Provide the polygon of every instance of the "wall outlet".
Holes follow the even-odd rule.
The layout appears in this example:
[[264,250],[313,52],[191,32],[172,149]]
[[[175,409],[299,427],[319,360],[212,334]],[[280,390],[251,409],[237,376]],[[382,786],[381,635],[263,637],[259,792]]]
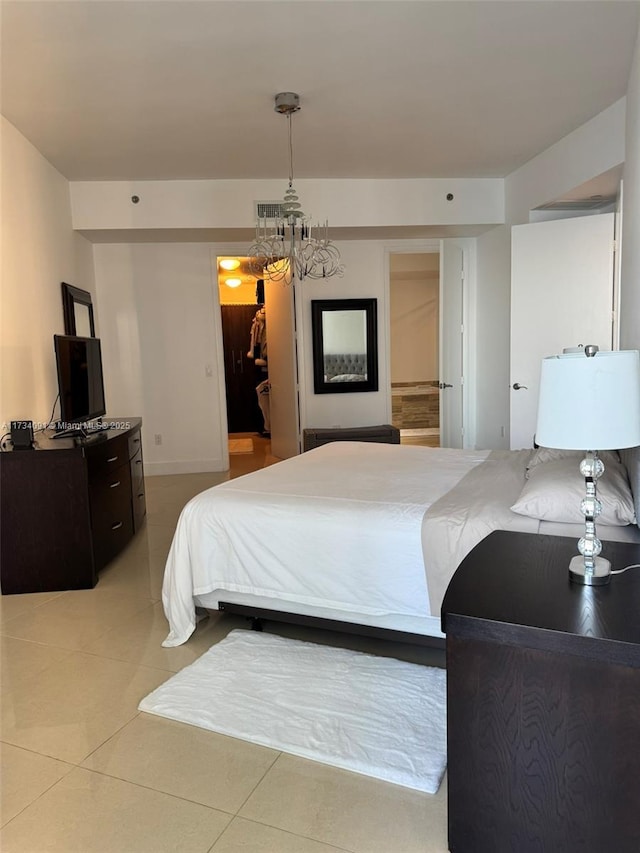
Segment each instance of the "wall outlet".
[[162,435],[160,434],[155,434],[154,437],[154,441],[155,445],[161,445],[162,443]]

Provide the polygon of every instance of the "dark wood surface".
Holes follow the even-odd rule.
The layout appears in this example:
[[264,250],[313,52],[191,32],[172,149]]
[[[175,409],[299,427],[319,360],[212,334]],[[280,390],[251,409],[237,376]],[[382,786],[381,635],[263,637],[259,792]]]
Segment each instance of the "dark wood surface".
[[[609,587],[576,587],[568,582],[568,559],[576,552],[574,539],[499,532],[489,535],[462,563],[445,596],[442,613],[447,639],[449,849],[454,853],[560,853],[637,853],[640,849],[640,651],[639,621],[640,569],[613,577]],[[637,545],[606,543],[607,555],[616,568],[640,561]]]
[[54,440],[49,435],[39,434],[35,450],[0,453],[0,521],[2,532],[0,539],[0,579],[3,594],[11,594],[95,587],[99,572],[129,541],[144,519],[144,484],[140,435],[141,419],[128,418],[116,421],[123,427],[106,430],[81,443],[70,438]]
[[[637,647],[640,643],[640,569],[612,577],[610,584],[596,588],[570,583],[568,573],[569,560],[577,553],[577,540],[572,538],[496,531],[483,540],[461,563],[446,592],[442,608],[442,631],[448,634],[454,621],[458,626],[457,635],[465,630],[465,618],[486,621],[487,639],[522,635],[518,627],[539,629],[535,641],[537,645],[546,643],[549,649],[568,648],[580,649],[580,653],[608,654],[602,645],[592,642],[599,638],[618,644],[631,644],[629,663],[640,666],[640,656]],[[607,542],[603,546],[603,555],[611,561],[613,570],[640,562],[640,544]]]
[[92,588],[98,579],[94,563],[85,461],[81,455],[71,450],[62,450],[58,453],[40,454],[35,451],[0,453],[0,566],[2,594],[46,591],[54,589],[62,582],[67,589]]

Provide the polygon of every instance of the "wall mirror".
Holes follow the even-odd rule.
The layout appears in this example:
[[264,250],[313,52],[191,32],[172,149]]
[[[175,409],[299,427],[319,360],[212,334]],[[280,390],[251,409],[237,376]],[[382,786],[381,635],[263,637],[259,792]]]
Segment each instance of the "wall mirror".
[[65,334],[86,337],[95,337],[94,319],[91,294],[86,291],[62,282],[62,293]]
[[312,300],[312,321],[314,388],[315,394],[332,393],[351,393],[378,390],[377,313],[377,299],[359,299]]

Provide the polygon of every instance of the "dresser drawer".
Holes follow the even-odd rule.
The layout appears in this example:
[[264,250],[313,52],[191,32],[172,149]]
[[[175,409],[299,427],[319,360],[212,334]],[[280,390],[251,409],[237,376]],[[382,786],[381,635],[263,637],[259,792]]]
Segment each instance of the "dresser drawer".
[[114,470],[106,473],[101,479],[90,484],[91,523],[97,567],[102,567],[125,546],[133,534],[133,520],[131,496],[131,479],[129,463],[125,464]]
[[92,525],[93,541],[96,569],[100,570],[112,560],[126,546],[133,536],[133,521],[130,510],[117,520],[106,520],[100,519],[96,524]]
[[144,480],[142,480],[139,489],[134,489],[132,498],[133,504],[133,525],[134,533],[138,531],[143,524],[146,513],[146,497],[144,489]]
[[135,488],[139,481],[143,480],[144,474],[142,453],[142,449],[140,447],[135,455],[130,460],[130,464],[131,480]]
[[118,468],[130,460],[127,436],[121,436],[103,443],[88,446],[85,451],[86,455],[90,482],[95,482],[103,477],[109,476],[109,472]]
[[141,436],[140,430],[128,437],[128,453],[130,460],[142,449]]
[[137,532],[143,522],[146,512],[146,504],[144,474],[142,455],[142,449],[140,446],[130,462],[130,470],[132,486],[132,496],[134,527],[134,532]]

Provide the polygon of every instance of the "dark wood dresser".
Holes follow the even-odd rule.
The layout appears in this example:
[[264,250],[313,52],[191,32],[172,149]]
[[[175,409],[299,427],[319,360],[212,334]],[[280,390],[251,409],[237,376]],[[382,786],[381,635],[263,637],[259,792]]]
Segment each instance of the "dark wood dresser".
[[122,418],[105,421],[113,426],[91,436],[86,440],[37,438],[36,449],[0,453],[0,578],[2,594],[8,594],[91,588],[97,583],[99,571],[124,548],[144,522],[146,512],[140,418]]
[[[568,564],[577,549],[573,538],[498,531],[489,535],[463,560],[448,588],[442,607],[442,629],[446,634],[447,682],[449,850],[461,853],[638,853],[640,846],[640,568],[613,576],[609,585],[597,587],[581,586],[568,581]],[[615,570],[640,562],[640,544],[605,542],[603,552]]]

